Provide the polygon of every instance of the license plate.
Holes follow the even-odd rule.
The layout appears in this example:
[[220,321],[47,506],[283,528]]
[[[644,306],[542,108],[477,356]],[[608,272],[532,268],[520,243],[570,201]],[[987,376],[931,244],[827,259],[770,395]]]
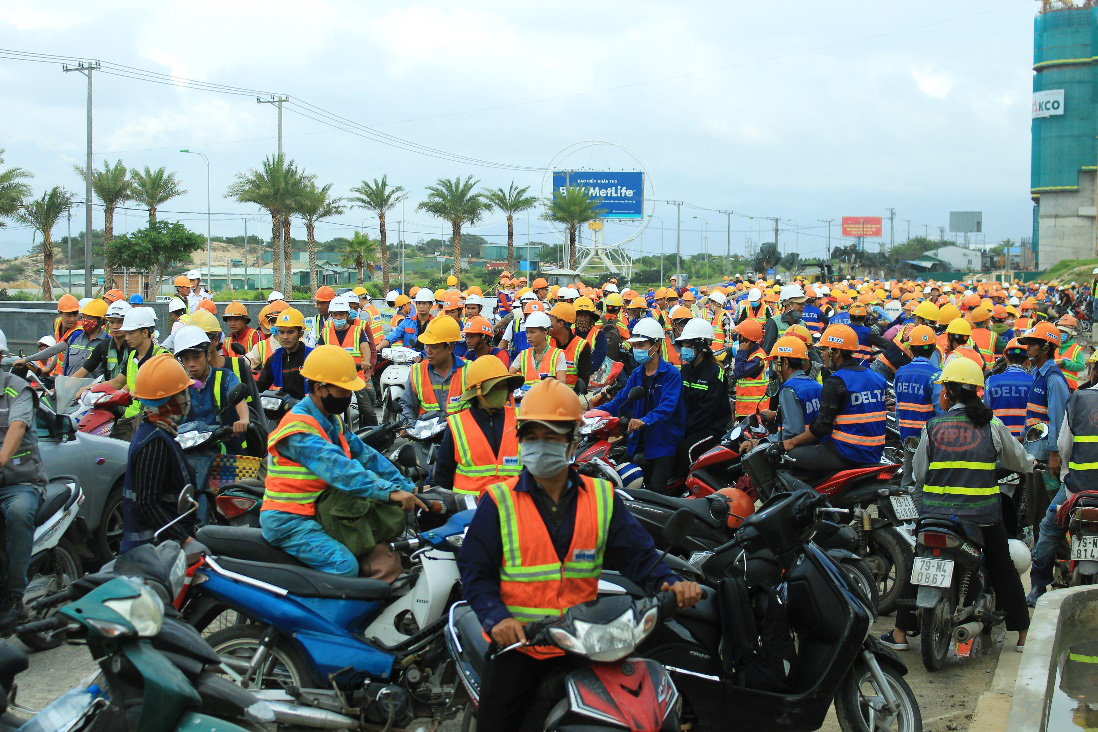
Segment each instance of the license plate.
[[890,496],[893,509],[898,519],[902,521],[915,520],[919,518],[919,513],[911,496]]
[[949,587],[951,583],[954,565],[954,560],[936,559],[925,557],[915,557],[911,579],[912,584],[935,587]]
[[1077,536],[1072,538],[1072,560],[1076,561],[1089,560],[1094,560],[1098,561],[1098,536]]

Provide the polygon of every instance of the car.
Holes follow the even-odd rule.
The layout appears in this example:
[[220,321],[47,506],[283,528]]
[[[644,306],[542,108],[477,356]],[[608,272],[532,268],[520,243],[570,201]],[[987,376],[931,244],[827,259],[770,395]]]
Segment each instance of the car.
[[121,543],[123,522],[122,494],[128,455],[129,442],[80,432],[69,415],[57,415],[45,399],[37,406],[36,422],[41,458],[47,476],[51,481],[57,476],[73,476],[77,478],[85,498],[78,515],[84,519],[91,534],[90,551],[98,561],[105,562],[116,556]]

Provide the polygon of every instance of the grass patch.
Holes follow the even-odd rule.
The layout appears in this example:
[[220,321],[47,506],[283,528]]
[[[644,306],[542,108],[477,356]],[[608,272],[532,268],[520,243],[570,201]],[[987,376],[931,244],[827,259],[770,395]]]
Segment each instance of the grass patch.
[[[1077,270],[1081,271],[1089,277],[1092,269],[1098,265],[1098,258],[1089,258],[1087,259],[1068,259],[1062,260],[1049,269],[1045,276],[1048,279],[1075,279],[1077,282],[1079,278]],[[1069,273],[1072,274],[1069,278]]]

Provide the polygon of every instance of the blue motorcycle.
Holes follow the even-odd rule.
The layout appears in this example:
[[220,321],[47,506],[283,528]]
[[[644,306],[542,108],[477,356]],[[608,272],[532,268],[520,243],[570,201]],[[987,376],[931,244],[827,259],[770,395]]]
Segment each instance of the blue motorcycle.
[[183,617],[201,632],[228,617],[237,621],[211,633],[207,639],[237,682],[280,710],[284,701],[326,712],[325,719],[279,719],[279,723],[321,727],[336,724],[359,730],[363,725],[404,725],[414,718],[448,718],[462,710],[461,689],[442,637],[448,609],[462,597],[456,556],[474,511],[475,498],[436,489],[419,495],[436,512],[449,516],[443,524],[390,545],[404,556],[405,571],[392,585],[377,579],[341,576],[314,570],[264,541],[259,528],[204,526],[195,537],[208,551],[190,570],[192,582],[181,607]]

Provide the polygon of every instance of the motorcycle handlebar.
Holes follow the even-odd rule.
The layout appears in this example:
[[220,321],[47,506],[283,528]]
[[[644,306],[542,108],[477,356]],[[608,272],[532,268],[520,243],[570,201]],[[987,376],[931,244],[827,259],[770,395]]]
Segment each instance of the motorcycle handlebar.
[[66,628],[71,621],[63,615],[55,615],[40,621],[35,621],[21,625],[16,628],[16,632],[20,634],[41,633],[59,630]]

